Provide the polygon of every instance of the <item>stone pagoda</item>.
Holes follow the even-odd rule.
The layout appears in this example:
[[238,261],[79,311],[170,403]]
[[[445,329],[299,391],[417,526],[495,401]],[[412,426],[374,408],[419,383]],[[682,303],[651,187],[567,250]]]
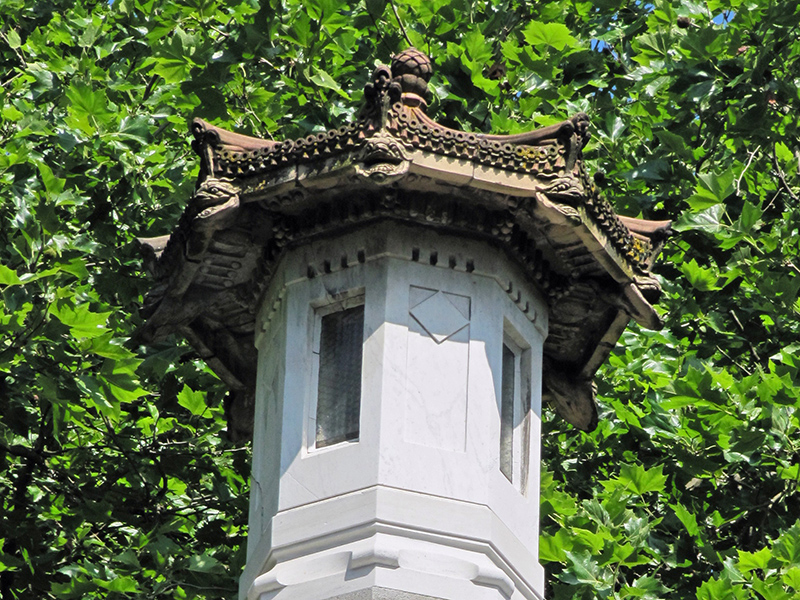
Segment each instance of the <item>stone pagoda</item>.
[[545,575],[538,562],[541,399],[577,427],[588,431],[597,424],[592,378],[631,319],[650,329],[661,322],[652,305],[661,290],[649,271],[668,233],[669,223],[619,217],[598,193],[581,160],[590,121],[583,112],[559,124],[518,135],[475,134],[443,127],[426,114],[430,59],[413,47],[395,56],[390,67],[378,66],[365,90],[365,104],[356,121],[325,133],[279,142],[229,132],[199,119],[192,124],[193,146],[202,163],[196,190],[172,235],[141,240],[155,284],[146,301],[142,340],[152,343],[174,333],[186,338],[231,390],[228,413],[230,434],[254,438],[247,566],[241,579],[240,598],[252,600],[433,600],[543,599]]

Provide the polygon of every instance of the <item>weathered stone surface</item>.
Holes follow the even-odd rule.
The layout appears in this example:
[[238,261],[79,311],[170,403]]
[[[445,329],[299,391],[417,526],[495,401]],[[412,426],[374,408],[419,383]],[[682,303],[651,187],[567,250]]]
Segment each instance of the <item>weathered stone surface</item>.
[[[365,90],[365,105],[355,122],[324,133],[278,143],[229,132],[198,119],[193,123],[194,149],[202,161],[197,191],[168,244],[162,238],[140,239],[156,281],[143,310],[147,320],[139,336],[146,343],[176,332],[186,337],[234,392],[229,411],[233,435],[249,435],[252,412],[247,409],[255,379],[254,312],[286,249],[323,237],[389,220],[479,239],[503,249],[542,293],[549,306],[550,332],[543,351],[553,367],[545,391],[568,420],[584,430],[596,424],[592,386],[581,388],[586,401],[568,406],[557,399],[565,393],[556,380],[590,381],[631,318],[648,327],[658,326],[659,318],[652,306],[661,289],[648,272],[669,233],[669,223],[620,218],[598,193],[583,164],[581,151],[588,139],[589,116],[581,113],[559,124],[518,135],[489,135],[457,131],[439,125],[425,114],[426,81],[430,76],[430,62],[421,52],[410,49],[396,57],[392,67],[378,66]],[[358,256],[346,256],[340,261],[358,261]],[[306,276],[313,278],[316,272],[310,265]]]

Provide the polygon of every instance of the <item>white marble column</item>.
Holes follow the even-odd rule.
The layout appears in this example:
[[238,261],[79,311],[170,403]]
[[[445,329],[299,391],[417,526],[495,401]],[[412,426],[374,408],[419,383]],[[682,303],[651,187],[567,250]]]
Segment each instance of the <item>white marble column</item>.
[[[248,563],[241,580],[240,596],[251,600],[398,599],[437,598],[451,600],[542,599],[543,571],[538,560],[542,343],[547,333],[547,306],[504,253],[480,242],[453,237],[409,225],[386,222],[333,239],[320,240],[290,251],[282,261],[262,304],[256,342],[259,358]],[[316,376],[315,338],[321,314],[364,304],[360,421],[357,439],[318,448],[315,439]],[[507,424],[506,458],[501,458],[501,416],[504,343],[517,362],[506,370],[507,386],[515,386],[514,413]],[[501,460],[513,460],[508,467],[501,471]]]

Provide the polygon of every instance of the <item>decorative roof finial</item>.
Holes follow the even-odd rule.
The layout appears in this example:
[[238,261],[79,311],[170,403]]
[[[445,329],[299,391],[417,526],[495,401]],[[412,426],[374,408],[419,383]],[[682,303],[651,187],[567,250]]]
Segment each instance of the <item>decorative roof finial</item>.
[[399,83],[402,89],[403,102],[410,105],[422,105],[423,108],[427,106],[426,97],[428,91],[427,84],[433,73],[431,61],[428,56],[416,48],[411,47],[393,56],[391,64],[391,69],[393,81]]

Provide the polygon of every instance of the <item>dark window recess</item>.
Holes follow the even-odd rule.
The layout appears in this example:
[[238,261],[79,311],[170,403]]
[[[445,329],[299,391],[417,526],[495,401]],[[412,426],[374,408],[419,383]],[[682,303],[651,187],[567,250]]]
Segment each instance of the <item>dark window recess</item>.
[[514,449],[513,445],[514,421],[516,362],[516,355],[508,346],[503,344],[502,368],[501,399],[500,463],[500,470],[508,480],[512,482]]
[[316,423],[316,447],[323,447],[358,438],[359,434],[364,309],[364,305],[326,315],[321,318]]

